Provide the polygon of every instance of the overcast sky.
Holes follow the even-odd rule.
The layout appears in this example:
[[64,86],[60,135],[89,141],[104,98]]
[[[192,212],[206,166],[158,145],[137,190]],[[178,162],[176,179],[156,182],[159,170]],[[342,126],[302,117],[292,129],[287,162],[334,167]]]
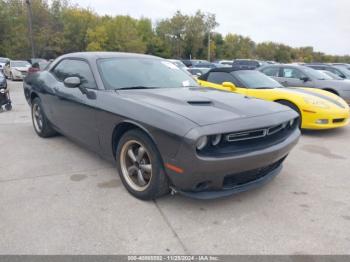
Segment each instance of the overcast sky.
[[207,12],[215,13],[220,26],[215,30],[224,34],[231,32],[240,34],[251,37],[254,41],[259,42],[271,40],[272,41],[283,43],[296,47],[301,46],[312,46],[318,51],[339,55],[350,54],[350,0],[209,0],[97,0],[72,0],[83,7],[89,7],[95,10],[99,14],[120,15],[129,15],[133,17],[138,18],[142,16],[150,18],[155,22],[159,19],[172,16],[177,9],[187,14],[193,14],[198,9]]

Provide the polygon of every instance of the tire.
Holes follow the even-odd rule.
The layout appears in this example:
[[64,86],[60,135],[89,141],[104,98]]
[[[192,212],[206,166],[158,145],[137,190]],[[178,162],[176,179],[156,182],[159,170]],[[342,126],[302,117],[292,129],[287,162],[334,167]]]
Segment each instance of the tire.
[[288,101],[284,100],[278,100],[280,101],[276,101],[276,102],[286,106],[290,108],[296,112],[298,113],[299,117],[299,127],[301,130],[302,122],[302,116],[301,112],[298,107],[294,104]]
[[[128,192],[137,198],[143,200],[151,200],[169,193],[170,191],[168,179],[165,173],[160,155],[153,141],[143,132],[137,129],[133,129],[126,132],[121,138],[118,144],[116,152],[116,161],[118,172],[122,181]],[[142,153],[140,153],[140,148],[143,148]]]
[[37,96],[32,102],[31,111],[33,127],[38,136],[45,138],[51,137],[57,135],[56,131],[51,127],[51,125],[45,115],[41,102],[41,101]]
[[12,105],[13,104],[9,103],[5,105],[5,109],[8,111],[11,111],[12,109]]

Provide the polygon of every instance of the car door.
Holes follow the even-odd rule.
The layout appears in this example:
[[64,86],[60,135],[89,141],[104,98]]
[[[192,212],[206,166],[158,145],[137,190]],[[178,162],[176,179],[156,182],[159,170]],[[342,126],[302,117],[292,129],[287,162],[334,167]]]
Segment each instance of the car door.
[[291,67],[282,67],[280,81],[279,81],[283,86],[290,87],[304,87],[309,86],[307,82],[309,82],[304,80],[309,77],[297,68]]
[[[92,71],[88,62],[80,59],[73,59],[69,58],[61,61],[50,71],[56,79],[53,89],[54,95],[52,99],[51,107],[53,111],[53,121],[64,134],[71,137],[94,150],[98,152],[99,146],[98,135],[96,123],[96,114],[95,110],[96,102],[96,94],[97,86]],[[69,77],[79,77],[81,82],[80,87],[83,89],[75,88],[70,88],[64,85],[64,80]],[[89,92],[89,95],[83,93],[81,90],[85,90]]]

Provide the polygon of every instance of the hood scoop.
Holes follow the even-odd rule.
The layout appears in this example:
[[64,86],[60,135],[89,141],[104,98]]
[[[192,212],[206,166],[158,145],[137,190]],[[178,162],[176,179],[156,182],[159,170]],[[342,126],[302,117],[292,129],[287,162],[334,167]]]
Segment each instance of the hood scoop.
[[212,104],[212,101],[209,99],[197,98],[199,99],[193,98],[195,99],[191,99],[187,101],[188,104],[196,106],[207,106]]

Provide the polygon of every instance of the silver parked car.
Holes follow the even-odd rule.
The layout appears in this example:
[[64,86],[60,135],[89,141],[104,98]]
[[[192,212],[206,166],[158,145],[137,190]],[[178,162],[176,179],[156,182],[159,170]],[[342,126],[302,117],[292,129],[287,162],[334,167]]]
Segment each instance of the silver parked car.
[[314,69],[305,66],[288,64],[282,65],[269,65],[258,69],[258,70],[280,82],[283,86],[288,87],[302,87],[317,88],[325,90],[333,93],[338,95],[344,99],[350,105],[350,83],[347,81],[341,81],[333,79],[327,75]]
[[16,80],[23,80],[25,76],[26,76],[31,65],[28,61],[14,60],[9,60],[5,65],[3,70],[4,72],[4,74],[7,79]]

